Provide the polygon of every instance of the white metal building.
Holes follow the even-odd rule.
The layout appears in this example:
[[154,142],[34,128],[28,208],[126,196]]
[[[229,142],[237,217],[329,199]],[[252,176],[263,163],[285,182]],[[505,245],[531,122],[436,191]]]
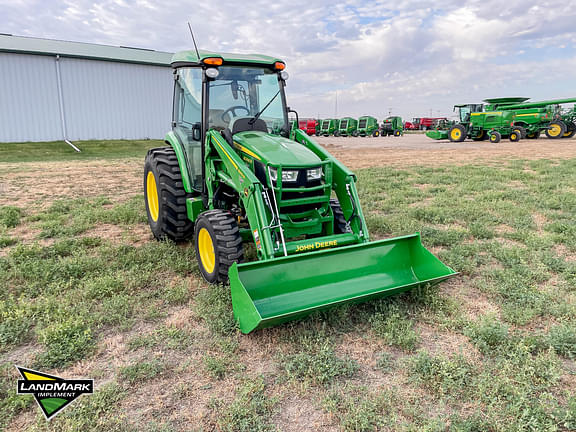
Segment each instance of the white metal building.
[[125,47],[118,47],[4,35],[0,35],[0,142],[13,142],[106,139],[160,139],[170,129],[173,86],[172,70],[170,66],[171,53]]

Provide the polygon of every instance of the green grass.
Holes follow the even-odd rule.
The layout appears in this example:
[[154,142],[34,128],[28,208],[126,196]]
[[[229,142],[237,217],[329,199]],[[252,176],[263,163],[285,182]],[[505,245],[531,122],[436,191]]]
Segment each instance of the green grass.
[[274,432],[278,429],[270,422],[270,418],[274,411],[277,400],[269,395],[269,389],[261,378],[242,383],[233,401],[228,403],[221,400],[216,399],[212,401],[211,405],[216,415],[215,422],[221,431],[228,432]]
[[[311,318],[241,336],[232,315],[229,287],[220,285],[210,286],[201,280],[192,248],[165,242],[130,242],[129,231],[146,223],[145,211],[139,194],[121,203],[114,202],[107,191],[95,198],[65,197],[42,207],[20,205],[0,208],[0,403],[3,408],[0,429],[25,411],[37,416],[29,430],[181,430],[192,427],[180,414],[192,401],[199,404],[196,430],[271,431],[286,425],[285,415],[302,410],[303,421],[325,422],[342,431],[384,430],[543,431],[576,429],[576,394],[571,386],[576,369],[576,219],[576,160],[561,161],[513,161],[492,166],[460,166],[368,169],[358,171],[359,191],[372,237],[376,239],[421,231],[424,244],[461,275],[450,282],[359,305],[347,305],[314,314]],[[14,395],[16,357],[27,366],[71,376],[85,365],[96,365],[90,373],[99,391],[83,396],[48,425],[30,398]],[[95,145],[89,157],[143,156],[149,141],[122,149]],[[90,232],[102,224],[114,225],[121,234],[111,242]],[[162,388],[155,407],[136,403],[134,397]],[[38,232],[36,239],[24,240],[16,233],[29,228]],[[42,160],[45,149],[31,154],[29,160]],[[55,154],[49,157],[81,157]]]
[[67,144],[62,141],[50,142],[20,143],[2,143],[0,146],[0,161],[5,162],[15,163],[22,162],[74,160],[107,159],[115,159],[131,157],[144,157],[149,149],[155,147],[164,146],[163,141],[157,140],[146,140],[138,141],[119,140],[115,141],[79,141],[73,143],[81,150],[80,154]]
[[126,366],[120,368],[119,373],[120,378],[132,385],[140,384],[144,381],[152,379],[161,374],[165,367],[161,361],[157,360],[153,360],[151,361],[145,361],[139,362]]

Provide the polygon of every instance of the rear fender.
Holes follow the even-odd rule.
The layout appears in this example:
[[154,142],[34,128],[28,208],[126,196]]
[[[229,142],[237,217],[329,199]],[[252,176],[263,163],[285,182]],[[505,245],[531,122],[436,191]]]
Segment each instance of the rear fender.
[[165,142],[173,148],[177,157],[178,162],[182,179],[184,189],[188,193],[193,193],[189,174],[189,170],[184,150],[182,145],[178,139],[173,131],[172,131],[167,134],[165,138]]

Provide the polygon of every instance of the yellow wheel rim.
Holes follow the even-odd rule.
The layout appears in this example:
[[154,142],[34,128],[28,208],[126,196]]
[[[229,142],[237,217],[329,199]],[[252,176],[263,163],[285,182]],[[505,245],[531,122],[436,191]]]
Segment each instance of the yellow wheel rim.
[[147,175],[146,189],[147,197],[148,208],[150,215],[154,222],[158,221],[159,213],[159,204],[157,188],[156,181],[154,174],[150,170]]
[[461,131],[458,129],[453,129],[451,133],[451,137],[456,140],[457,138],[458,140],[461,136]]
[[209,232],[206,228],[202,228],[199,233],[198,238],[198,249],[200,257],[201,262],[205,270],[209,273],[213,273],[215,266],[215,255],[213,242]]
[[561,127],[557,124],[554,124],[550,126],[549,131],[549,135],[553,136],[555,137],[560,135],[561,131]]

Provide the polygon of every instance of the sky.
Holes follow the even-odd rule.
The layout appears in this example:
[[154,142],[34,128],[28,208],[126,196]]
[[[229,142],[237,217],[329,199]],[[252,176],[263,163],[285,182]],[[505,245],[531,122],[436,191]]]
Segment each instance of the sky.
[[288,104],[303,117],[333,117],[373,115],[381,119],[389,115],[401,115],[406,119],[425,116],[453,116],[452,105],[462,103],[479,103],[485,98],[511,96],[530,97],[534,100],[576,97],[576,1],[487,0],[371,1],[350,0],[338,1],[287,0],[242,2],[226,0],[213,1],[153,0],[0,0],[0,33],[84,42],[139,47],[171,52],[193,48],[186,21],[192,24],[200,48],[228,52],[270,54],[284,59],[290,76],[287,87]]

